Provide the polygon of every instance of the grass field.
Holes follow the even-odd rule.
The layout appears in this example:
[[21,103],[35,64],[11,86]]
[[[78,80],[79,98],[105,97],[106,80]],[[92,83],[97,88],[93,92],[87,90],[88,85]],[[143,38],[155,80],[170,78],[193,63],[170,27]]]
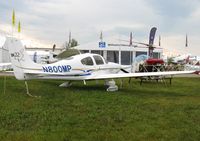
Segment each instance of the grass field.
[[16,81],[13,77],[7,77],[7,85],[6,94],[3,94],[3,77],[0,77],[0,140],[5,141],[55,141],[81,141],[85,140],[90,141],[119,141],[123,140],[128,141],[175,141],[200,141],[200,78],[174,78],[172,86],[166,86],[160,83],[144,83],[141,87],[138,80],[133,80],[129,86],[128,82],[117,92],[106,92],[101,80],[97,86],[95,81],[88,82],[87,87],[80,83],[76,83],[70,88],[59,88],[58,85],[63,81],[29,81],[29,85],[31,94],[41,96],[41,98],[32,98],[25,95],[24,81]]

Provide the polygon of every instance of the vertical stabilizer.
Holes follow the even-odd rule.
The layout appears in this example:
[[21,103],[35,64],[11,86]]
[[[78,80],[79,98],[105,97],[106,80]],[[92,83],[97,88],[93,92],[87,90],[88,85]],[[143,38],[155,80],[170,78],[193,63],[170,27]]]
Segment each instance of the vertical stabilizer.
[[25,49],[20,40],[12,37],[7,37],[6,40],[4,47],[5,45],[8,48],[11,61],[14,71],[15,77],[20,80],[24,80],[26,79],[26,75],[24,74],[24,70],[35,69],[39,67],[39,65],[33,62],[28,55],[25,50]]

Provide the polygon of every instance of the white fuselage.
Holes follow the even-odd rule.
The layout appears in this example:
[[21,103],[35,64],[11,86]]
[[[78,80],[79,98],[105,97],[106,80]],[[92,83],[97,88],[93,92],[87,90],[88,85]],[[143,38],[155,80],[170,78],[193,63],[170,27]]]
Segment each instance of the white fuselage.
[[26,74],[26,79],[39,79],[52,79],[71,80],[86,80],[91,78],[97,75],[118,73],[121,69],[121,65],[114,63],[109,63],[111,62],[106,63],[103,57],[99,55],[95,54],[85,53],[87,54],[82,54],[73,56],[57,62],[56,63],[40,65],[37,66],[37,69],[26,68],[24,68],[30,72],[30,74]]

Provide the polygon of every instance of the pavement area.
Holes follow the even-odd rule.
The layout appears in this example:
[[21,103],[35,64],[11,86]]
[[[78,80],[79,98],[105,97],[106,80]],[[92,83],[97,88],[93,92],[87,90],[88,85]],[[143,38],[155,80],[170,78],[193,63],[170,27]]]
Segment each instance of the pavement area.
[[181,75],[176,75],[173,77],[200,77],[200,75],[194,74],[185,74]]
[[0,72],[0,76],[14,76],[14,73],[12,72]]

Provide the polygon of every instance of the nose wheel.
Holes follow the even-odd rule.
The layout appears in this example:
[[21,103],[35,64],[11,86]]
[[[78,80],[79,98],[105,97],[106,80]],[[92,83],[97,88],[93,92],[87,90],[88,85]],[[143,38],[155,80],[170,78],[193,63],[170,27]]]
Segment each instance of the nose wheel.
[[59,85],[59,87],[63,87],[67,88],[71,86],[72,84],[72,82],[70,81],[66,81],[68,82],[65,82]]

